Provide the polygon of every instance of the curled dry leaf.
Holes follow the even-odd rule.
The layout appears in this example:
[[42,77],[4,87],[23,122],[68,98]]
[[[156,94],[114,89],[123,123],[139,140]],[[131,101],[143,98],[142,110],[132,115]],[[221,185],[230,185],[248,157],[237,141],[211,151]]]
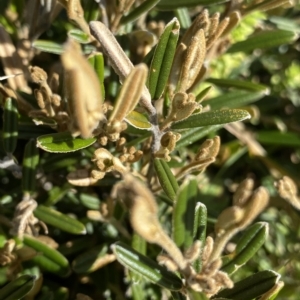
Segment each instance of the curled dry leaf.
[[62,55],[61,58],[64,69],[64,88],[65,96],[68,102],[70,117],[70,121],[69,128],[73,135],[77,135],[79,134],[84,138],[88,138],[93,136],[94,130],[98,128],[105,119],[104,115],[102,112],[102,103],[103,101],[100,87],[98,79],[93,69],[87,61],[79,52],[74,42],[70,41],[65,44],[65,51]]

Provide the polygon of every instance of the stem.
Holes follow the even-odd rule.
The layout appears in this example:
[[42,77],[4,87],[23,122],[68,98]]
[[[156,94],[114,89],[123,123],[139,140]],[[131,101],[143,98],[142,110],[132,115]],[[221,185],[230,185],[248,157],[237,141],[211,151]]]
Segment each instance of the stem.
[[208,262],[212,262],[214,261],[221,256],[221,254],[227,243],[240,229],[238,226],[237,228],[235,223],[234,227],[231,228],[225,231],[222,235],[218,236],[217,237],[214,242],[214,247],[212,252],[208,260]]
[[180,250],[169,236],[162,230],[156,235],[158,236],[156,241],[154,242],[163,248],[177,265],[184,275],[187,275],[189,267],[189,265],[187,261]]

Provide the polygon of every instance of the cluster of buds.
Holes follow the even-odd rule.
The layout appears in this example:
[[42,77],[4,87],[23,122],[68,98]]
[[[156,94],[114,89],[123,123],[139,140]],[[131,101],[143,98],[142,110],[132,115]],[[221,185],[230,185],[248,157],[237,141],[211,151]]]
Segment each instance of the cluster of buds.
[[[38,84],[39,88],[34,90],[34,94],[38,104],[41,110],[36,110],[30,111],[29,115],[33,117],[49,117],[57,119],[61,119],[64,117],[66,123],[68,117],[63,111],[61,105],[61,98],[59,95],[52,92],[52,86],[50,87],[47,81],[48,79],[47,73],[42,69],[36,66],[34,67],[29,67],[30,74],[31,78],[34,83]],[[52,85],[57,85],[58,79],[55,75],[51,79]]]
[[226,208],[219,216],[215,225],[215,230],[216,236],[214,248],[209,260],[212,261],[219,257],[227,243],[236,233],[244,229],[253,222],[253,220],[267,207],[269,200],[269,195],[265,187],[260,187],[253,191],[254,184],[253,179],[248,178],[241,182],[236,191],[233,198],[233,206]]
[[121,153],[119,157],[119,158],[122,163],[131,163],[129,164],[136,162],[141,159],[143,155],[143,151],[142,150],[138,150],[133,146],[126,147],[126,139],[123,137],[122,137],[117,141],[116,146],[116,151]]
[[114,155],[104,148],[99,148],[94,152],[94,156],[92,159],[97,168],[91,171],[85,170],[87,169],[81,170],[77,170],[68,174],[67,178],[69,182],[74,185],[81,186],[87,186],[95,184],[98,181],[104,178],[105,174],[111,172],[117,172],[120,174],[126,173],[127,171],[126,167],[122,163],[119,158],[115,157]]
[[169,154],[175,149],[176,143],[180,138],[181,136],[179,133],[168,131],[161,137],[160,144],[160,149],[154,153],[155,157],[162,158],[166,160],[166,161],[170,161],[171,159],[170,155]]
[[215,161],[220,149],[220,140],[219,136],[215,136],[214,138],[205,140],[201,146],[200,147],[197,153],[191,162],[179,170],[178,174],[175,177],[180,178],[187,174],[195,171],[200,172],[202,171]]
[[231,13],[230,16],[226,17],[222,20],[220,20],[220,14],[216,13],[210,18],[207,10],[203,10],[196,18],[190,28],[186,32],[182,38],[178,46],[175,54],[174,61],[169,79],[169,94],[171,97],[177,92],[184,92],[193,90],[193,87],[198,84],[205,74],[206,68],[204,65],[205,59],[207,59],[208,52],[219,38],[225,35],[239,22],[240,16],[238,12]]
[[178,92],[176,93],[175,93],[172,99],[172,104],[171,109],[166,119],[165,119],[160,127],[162,131],[163,130],[165,129],[173,122],[181,121],[191,116],[198,109],[200,114],[202,108],[200,104],[196,102],[196,100],[194,94],[190,93],[188,94],[184,92]]

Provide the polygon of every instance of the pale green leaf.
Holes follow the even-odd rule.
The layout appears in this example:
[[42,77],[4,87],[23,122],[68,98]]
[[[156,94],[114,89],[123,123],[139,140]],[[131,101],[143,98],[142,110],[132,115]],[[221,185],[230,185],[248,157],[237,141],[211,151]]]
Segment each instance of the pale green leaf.
[[209,111],[205,113],[197,114],[193,115],[186,119],[180,122],[175,123],[172,125],[172,129],[182,129],[215,125],[225,124],[234,122],[246,120],[251,118],[250,114],[247,111],[239,109],[226,109],[222,110]]
[[154,161],[154,165],[158,179],[162,188],[168,197],[173,201],[175,200],[176,195],[178,188],[178,183],[166,161],[163,160],[155,157]]
[[151,124],[146,116],[138,112],[134,111],[132,111],[126,116],[125,121],[127,122],[134,127],[139,129],[146,130],[151,130]]
[[72,137],[71,133],[67,132],[62,132],[64,133],[57,133],[45,135],[41,136],[37,138],[37,146],[45,151],[53,153],[64,153],[73,152],[90,146],[96,142],[96,138],[89,138],[85,139],[81,138],[76,138]]
[[41,51],[59,55],[63,53],[64,51],[63,45],[51,41],[43,40],[38,40],[34,42],[33,42],[32,46],[37,49]]
[[258,49],[262,49],[276,47],[286,44],[290,43],[297,38],[297,34],[291,31],[276,29],[278,30],[263,31],[246,38],[245,40],[238,42],[232,45],[227,51],[227,53],[245,52],[249,52]]

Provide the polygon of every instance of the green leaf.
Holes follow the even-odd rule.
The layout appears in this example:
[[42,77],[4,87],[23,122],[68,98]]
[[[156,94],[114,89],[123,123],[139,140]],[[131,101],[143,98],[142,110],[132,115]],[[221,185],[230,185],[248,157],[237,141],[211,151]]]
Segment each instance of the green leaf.
[[154,165],[158,179],[162,188],[168,197],[173,201],[175,200],[177,191],[179,187],[177,181],[169,167],[166,161],[163,160],[155,157],[154,161]]
[[86,193],[80,193],[79,198],[80,201],[82,205],[83,205],[89,209],[95,210],[99,210],[100,206],[100,202],[99,198],[94,195],[93,195]]
[[19,122],[19,139],[22,139],[27,140],[33,138],[37,138],[42,135],[54,133],[54,130],[47,126],[38,126],[31,120],[24,120],[20,119]]
[[134,127],[139,129],[146,130],[151,130],[151,124],[146,116],[140,113],[135,111],[131,111],[126,117],[125,120],[127,122]]
[[270,88],[267,86],[260,84],[255,83],[248,81],[244,81],[233,79],[221,79],[213,78],[209,78],[205,80],[208,81],[206,82],[212,83],[220,87],[231,88],[235,88],[256,92],[260,92],[263,94],[268,95],[270,92]]
[[213,5],[215,4],[227,2],[227,0],[161,0],[156,7],[156,8],[165,10],[169,10],[176,9],[180,7],[189,7],[201,5]]
[[82,44],[86,44],[90,42],[90,38],[88,34],[79,29],[70,29],[72,30],[68,31],[68,36],[78,42]]
[[108,249],[108,245],[100,245],[102,246],[97,246],[92,249],[87,251],[75,258],[75,259],[72,263],[72,268],[76,274],[84,274],[91,273],[95,271],[100,267],[102,266],[100,261],[104,259],[103,258],[107,253]]
[[[133,249],[140,253],[144,255],[146,255],[147,244],[145,240],[140,236],[138,234],[134,233],[132,238],[132,242],[131,245]],[[133,283],[137,283],[140,282],[141,276],[142,275],[132,272],[131,272],[130,276]]]
[[63,132],[61,133],[57,133],[45,135],[41,136],[37,138],[37,146],[45,151],[53,153],[64,153],[73,152],[90,146],[96,142],[96,138],[90,138],[86,139],[78,138],[73,138],[70,132]]
[[89,63],[93,66],[95,72],[96,72],[100,84],[103,100],[105,97],[104,76],[105,69],[104,64],[104,58],[102,53],[92,53],[92,54],[88,59]]
[[36,276],[29,275],[25,274],[10,282],[0,289],[0,299],[7,300],[14,300],[23,298],[26,294],[28,294],[31,289],[33,288],[35,280],[36,280]]
[[182,290],[183,286],[181,279],[174,274],[168,271],[156,262],[134,250],[125,244],[121,242],[117,242],[111,246],[111,247],[119,262],[130,270],[139,274],[148,280],[165,288],[171,290]]
[[190,14],[188,9],[184,7],[185,8],[181,8],[175,9],[174,13],[176,16],[180,24],[180,27],[184,29],[188,29],[191,25],[192,23]]
[[164,90],[169,77],[170,72],[172,65],[177,43],[179,35],[180,26],[178,20],[174,17],[166,26],[159,40],[155,50],[149,71],[148,85],[150,94],[152,99],[159,99],[161,96]]
[[278,30],[263,31],[249,37],[243,41],[238,42],[232,45],[227,51],[227,53],[245,52],[249,52],[258,49],[262,49],[280,46],[284,44],[290,43],[298,37],[294,32],[283,30],[278,29]]
[[86,234],[86,229],[84,225],[82,223],[75,219],[59,212],[51,208],[41,205],[40,205],[35,209],[34,213],[35,217],[36,217],[47,224],[51,225],[64,231],[67,232],[74,234]]
[[193,115],[186,119],[180,122],[175,123],[172,125],[172,129],[181,129],[198,127],[202,127],[212,125],[217,125],[230,123],[240,121],[251,118],[250,114],[247,111],[239,109],[226,109],[222,110],[218,110],[210,111],[205,113],[197,114]]
[[121,24],[125,24],[133,21],[137,19],[143,14],[155,7],[155,5],[161,0],[145,0],[144,2],[135,8],[127,15],[122,18],[120,22]]
[[266,270],[265,271],[261,271],[242,280],[235,283],[233,289],[226,289],[217,294],[216,297],[221,297],[228,298],[232,300],[251,300],[255,298],[260,296],[270,290],[279,280],[281,275],[275,272],[276,271]]
[[256,134],[256,138],[260,143],[270,145],[284,146],[291,147],[300,147],[300,135],[292,132],[288,132],[270,131],[260,131]]
[[199,92],[199,94],[197,94],[196,98],[196,102],[201,103],[203,101],[210,91],[212,87],[213,86],[209,86]]
[[295,32],[300,33],[300,27],[295,20],[292,19],[287,17],[274,16],[270,16],[268,19],[270,22],[274,24],[280,29],[291,31]]
[[201,292],[197,292],[193,290],[188,290],[189,299],[196,300],[208,300],[207,296],[205,294]]
[[33,42],[32,46],[35,48],[44,52],[61,55],[64,51],[63,45],[51,41],[43,40],[38,40],[34,42]]
[[246,230],[241,238],[238,243],[234,252],[228,256],[232,259],[230,261],[225,263],[222,267],[222,271],[223,271],[229,274],[232,274],[248,261],[259,249],[264,243],[268,235],[268,223],[264,222],[261,222],[254,224]]
[[65,276],[69,275],[70,271],[69,262],[61,253],[42,242],[31,236],[25,235],[23,241],[24,245],[33,248],[38,254],[30,260],[32,261],[44,270],[61,276]]
[[224,108],[237,108],[242,107],[257,101],[263,97],[265,93],[259,92],[237,91],[233,91],[226,93],[211,99],[207,100],[209,102],[203,102],[203,104],[207,104],[206,103],[210,106],[211,110],[214,110]]
[[35,191],[36,187],[36,176],[37,168],[39,161],[39,152],[36,146],[35,140],[31,140],[26,144],[25,148],[23,160],[22,179],[22,188],[23,192],[27,192],[31,193]]
[[187,250],[194,242],[194,229],[195,209],[198,196],[199,196],[198,185],[197,181],[188,177],[180,187],[177,193],[173,213],[173,238],[177,246],[183,250]]
[[186,132],[181,133],[181,137],[179,141],[176,144],[177,148],[179,148],[187,146],[193,143],[210,134],[213,132],[218,130],[224,126],[220,125],[214,125],[212,126],[207,126],[203,128],[194,128],[184,131]]
[[[205,244],[206,238],[207,218],[207,210],[206,206],[202,203],[197,201],[195,209],[194,225],[193,236],[194,241],[199,240],[201,243],[201,252],[199,253],[202,253]],[[200,258],[195,261],[194,266],[197,272],[200,272],[202,267],[202,259]]]
[[3,120],[3,145],[4,149],[7,153],[12,154],[16,148],[18,136],[18,112],[17,103],[15,99],[11,98],[7,98],[5,101],[4,105]]
[[76,237],[76,239],[72,239],[63,244],[60,244],[58,250],[62,255],[66,256],[70,256],[76,254],[81,253],[85,250],[89,248],[91,248],[96,245],[95,244],[96,240],[92,239],[90,239],[90,235],[85,235],[87,236],[80,237]]

